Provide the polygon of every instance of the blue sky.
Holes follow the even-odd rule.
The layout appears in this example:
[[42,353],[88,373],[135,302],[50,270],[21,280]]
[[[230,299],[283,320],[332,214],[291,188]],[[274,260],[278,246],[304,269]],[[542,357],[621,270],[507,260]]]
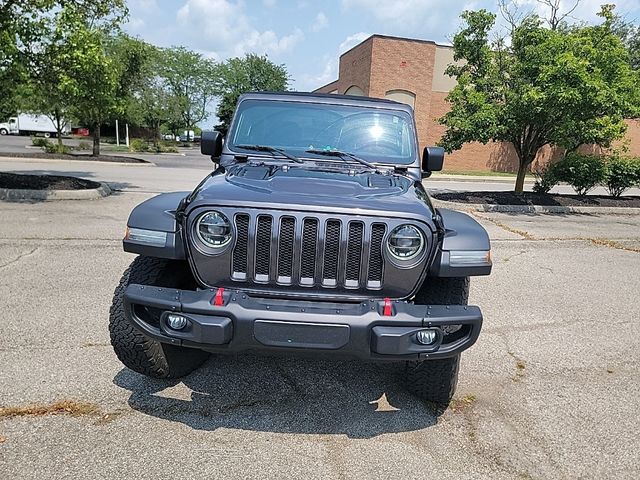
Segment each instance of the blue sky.
[[[484,8],[495,11],[497,0],[329,0],[325,1],[295,0],[128,0],[130,19],[124,30],[151,43],[164,47],[182,45],[216,60],[221,60],[246,53],[267,54],[273,62],[286,64],[292,78],[291,88],[298,90],[312,90],[337,78],[338,57],[342,53],[374,33],[426,39],[446,44],[459,26],[459,15],[463,10]],[[611,3],[611,0],[582,0],[579,7],[573,14],[573,19],[594,22],[601,3]],[[631,19],[640,19],[640,0],[616,0],[617,10]],[[541,8],[535,0],[518,0],[524,9]],[[563,0],[568,4],[573,4],[573,0]],[[213,117],[207,124],[216,122]]]

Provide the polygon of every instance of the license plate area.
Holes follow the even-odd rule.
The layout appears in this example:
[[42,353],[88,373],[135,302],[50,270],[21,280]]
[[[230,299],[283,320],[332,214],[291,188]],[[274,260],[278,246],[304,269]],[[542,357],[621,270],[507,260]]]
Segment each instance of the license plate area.
[[349,325],[333,324],[325,324],[298,322],[266,320],[255,320],[254,325],[254,336],[257,341],[266,346],[297,348],[322,349],[333,350],[341,348],[349,342],[350,330]]

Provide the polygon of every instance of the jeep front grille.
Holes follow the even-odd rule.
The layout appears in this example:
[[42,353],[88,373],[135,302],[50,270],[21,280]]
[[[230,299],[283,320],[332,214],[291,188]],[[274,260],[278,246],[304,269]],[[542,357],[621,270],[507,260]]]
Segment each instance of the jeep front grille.
[[355,220],[348,217],[336,218],[326,216],[297,218],[285,214],[279,215],[238,213],[234,216],[236,240],[232,255],[231,279],[238,281],[298,286],[378,290],[383,287],[383,270],[382,244],[387,225],[373,219]]

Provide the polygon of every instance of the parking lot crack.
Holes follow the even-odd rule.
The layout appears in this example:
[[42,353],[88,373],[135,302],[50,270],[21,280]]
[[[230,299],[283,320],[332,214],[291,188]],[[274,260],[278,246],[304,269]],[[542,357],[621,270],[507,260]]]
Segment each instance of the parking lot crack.
[[512,227],[492,218],[488,217],[472,212],[471,212],[474,217],[481,219],[486,220],[506,231],[520,236],[524,239],[529,240],[536,240],[538,239],[526,231],[517,229]]
[[23,259],[32,255],[38,250],[39,250],[39,247],[35,247],[31,251],[19,255],[14,259],[4,264],[0,265],[0,269],[6,268],[7,267],[13,264],[18,262]]

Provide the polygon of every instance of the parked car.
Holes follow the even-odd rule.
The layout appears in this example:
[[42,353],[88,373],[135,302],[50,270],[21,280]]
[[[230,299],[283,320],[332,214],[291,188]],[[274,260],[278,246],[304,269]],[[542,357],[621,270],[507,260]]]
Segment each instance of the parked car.
[[[56,125],[54,123],[48,116],[40,114],[22,113],[14,117],[9,118],[8,124],[9,126],[9,133],[17,135],[34,135],[41,134],[46,137],[48,137],[57,135]],[[71,131],[67,122],[65,120],[62,134],[66,135]]]
[[367,360],[405,362],[403,377],[410,391],[427,401],[448,404],[456,388],[461,353],[477,341],[483,320],[479,307],[468,305],[469,277],[491,273],[490,240],[484,228],[464,213],[434,207],[421,181],[443,167],[444,150],[432,146],[419,153],[412,108],[392,101],[331,95],[284,93],[254,93],[241,96],[225,143],[218,132],[203,132],[201,150],[218,165],[192,192],[165,193],[137,205],[128,218],[123,250],[139,255],[125,272],[114,294],[109,323],[111,342],[118,358],[130,369],[155,378],[174,378],[188,374],[206,360],[210,353],[233,354],[250,350],[335,357],[354,356]]

